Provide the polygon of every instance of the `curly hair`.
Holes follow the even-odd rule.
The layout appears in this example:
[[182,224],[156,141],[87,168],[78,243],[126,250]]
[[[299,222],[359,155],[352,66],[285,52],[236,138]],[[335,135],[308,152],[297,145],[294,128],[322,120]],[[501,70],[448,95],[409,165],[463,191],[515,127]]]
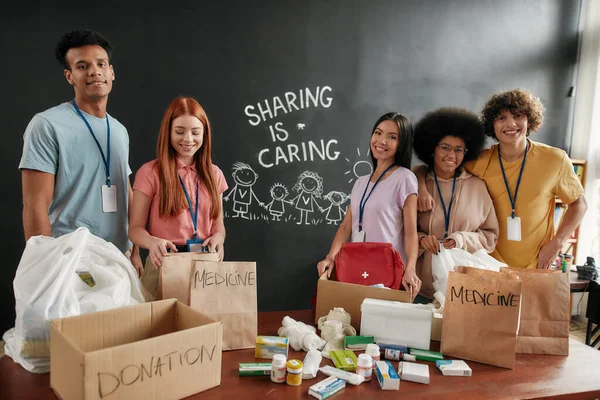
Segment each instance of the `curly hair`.
[[468,151],[465,155],[463,162],[477,158],[482,150],[485,143],[485,136],[482,123],[477,115],[463,108],[447,107],[443,107],[431,112],[427,113],[416,123],[414,131],[413,149],[418,158],[424,162],[431,169],[433,169],[434,161],[434,151],[441,139],[447,136],[453,136],[461,139],[465,142],[465,146]]
[[317,182],[317,186],[316,190],[312,193],[315,197],[320,198],[323,192],[323,180],[318,173],[310,171],[305,171],[301,173],[296,183],[293,187],[293,190],[300,192],[304,191],[301,185],[302,180],[309,177],[315,179]]
[[70,70],[70,66],[66,60],[66,53],[72,48],[77,48],[89,45],[97,45],[102,47],[107,52],[109,64],[112,64],[112,46],[106,37],[97,32],[90,30],[74,30],[64,35],[59,41],[55,49],[55,57],[65,69]]
[[544,107],[540,99],[524,89],[515,89],[513,90],[494,94],[485,104],[481,113],[485,131],[487,135],[497,140],[494,130],[494,120],[499,115],[502,110],[508,110],[512,113],[519,111],[526,115],[528,128],[526,135],[529,136],[531,132],[537,131],[542,125],[543,121]]

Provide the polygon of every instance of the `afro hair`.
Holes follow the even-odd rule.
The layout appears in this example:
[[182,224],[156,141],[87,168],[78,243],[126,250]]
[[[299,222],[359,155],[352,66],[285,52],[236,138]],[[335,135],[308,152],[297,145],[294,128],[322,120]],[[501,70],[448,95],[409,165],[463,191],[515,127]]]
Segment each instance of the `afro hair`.
[[465,142],[465,146],[468,151],[465,155],[463,162],[477,158],[484,146],[486,137],[485,136],[482,123],[477,115],[465,109],[450,107],[445,107],[425,114],[415,125],[413,144],[413,148],[416,155],[421,160],[431,169],[433,169],[434,161],[433,153],[440,140],[447,136],[451,136],[459,138]]

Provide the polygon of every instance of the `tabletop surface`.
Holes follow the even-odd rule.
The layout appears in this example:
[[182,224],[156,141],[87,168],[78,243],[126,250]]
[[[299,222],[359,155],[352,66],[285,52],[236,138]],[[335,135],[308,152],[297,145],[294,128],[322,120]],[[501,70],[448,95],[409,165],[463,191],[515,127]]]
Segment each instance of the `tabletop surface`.
[[[402,381],[399,391],[382,391],[376,379],[357,386],[349,385],[334,398],[393,398],[424,399],[439,396],[444,399],[479,399],[488,398],[515,399],[548,397],[570,399],[587,399],[600,397],[600,351],[570,339],[570,356],[527,355],[517,354],[515,368],[511,370],[478,363],[467,361],[473,372],[472,377],[453,377],[443,376],[433,363],[424,363],[429,365],[430,381],[428,385]],[[193,396],[188,399],[272,398],[277,399],[307,398],[308,387],[327,377],[320,372],[315,379],[303,381],[302,385],[297,387],[272,383],[269,377],[238,377],[238,362],[256,362],[253,349],[223,352],[221,382],[219,386]],[[30,374],[6,355],[0,361],[0,399],[57,399],[49,385],[49,374]],[[283,312],[259,312],[259,334],[275,335],[285,315],[312,325],[315,311],[303,310]],[[290,358],[303,359],[306,353],[293,351],[290,347]],[[439,342],[432,342],[432,350],[439,350]],[[324,359],[322,365],[331,364],[330,360]],[[396,369],[399,363],[393,362]]]

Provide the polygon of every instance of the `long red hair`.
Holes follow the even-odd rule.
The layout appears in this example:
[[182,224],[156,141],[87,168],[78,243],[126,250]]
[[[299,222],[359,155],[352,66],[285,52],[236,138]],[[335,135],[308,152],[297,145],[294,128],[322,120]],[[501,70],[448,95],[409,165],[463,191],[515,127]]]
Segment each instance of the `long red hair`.
[[221,206],[215,177],[213,171],[211,156],[211,128],[205,111],[195,99],[187,97],[176,97],[167,109],[162,120],[158,138],[157,148],[158,170],[160,182],[160,190],[159,213],[160,217],[175,216],[180,214],[183,210],[188,208],[188,204],[179,180],[178,172],[177,153],[171,145],[171,135],[172,121],[180,116],[189,115],[198,118],[202,124],[204,129],[202,147],[194,154],[194,160],[199,177],[200,183],[205,185],[210,196],[212,205],[211,212],[212,219],[216,219],[221,214]]

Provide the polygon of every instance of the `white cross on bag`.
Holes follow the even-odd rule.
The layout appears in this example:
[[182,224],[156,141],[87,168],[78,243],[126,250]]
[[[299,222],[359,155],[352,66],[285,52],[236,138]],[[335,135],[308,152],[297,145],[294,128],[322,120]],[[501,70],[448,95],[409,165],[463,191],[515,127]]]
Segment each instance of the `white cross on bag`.
[[362,275],[365,280],[369,275],[365,270]]

